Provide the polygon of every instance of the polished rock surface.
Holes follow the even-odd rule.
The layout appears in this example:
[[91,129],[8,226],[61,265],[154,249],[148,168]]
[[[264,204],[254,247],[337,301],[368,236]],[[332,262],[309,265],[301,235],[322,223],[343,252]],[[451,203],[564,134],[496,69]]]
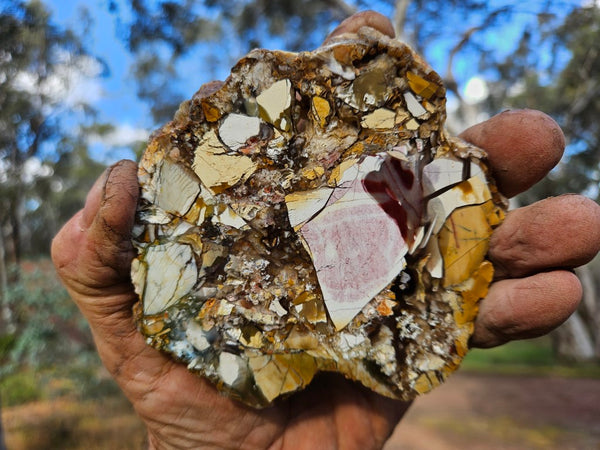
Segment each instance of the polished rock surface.
[[139,328],[151,345],[187,365],[190,370],[210,379],[220,391],[257,408],[305,387],[319,371],[336,371],[388,397],[408,400],[435,387],[457,368],[466,353],[479,300],[485,296],[494,271],[486,256],[490,234],[504,216],[505,201],[490,180],[483,151],[444,133],[445,93],[441,80],[409,47],[365,27],[356,34],[343,36],[316,51],[297,54],[256,49],[240,61],[224,84],[201,90],[190,100],[182,104],[173,121],[155,133],[138,167],[141,190],[133,241],[139,253],[132,266],[132,280],[141,301],[134,307]]

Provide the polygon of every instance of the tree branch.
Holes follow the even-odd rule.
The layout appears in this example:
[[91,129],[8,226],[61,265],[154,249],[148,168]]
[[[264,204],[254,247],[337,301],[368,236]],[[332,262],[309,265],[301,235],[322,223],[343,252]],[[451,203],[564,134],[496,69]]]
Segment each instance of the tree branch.
[[463,101],[458,90],[458,86],[453,74],[453,70],[452,69],[455,57],[458,53],[470,40],[473,35],[477,32],[485,29],[500,15],[513,8],[510,6],[504,6],[490,13],[480,25],[470,28],[465,32],[460,40],[452,49],[450,53],[447,65],[445,79],[448,89],[454,92],[461,104]]
[[336,9],[340,11],[345,17],[349,17],[357,12],[357,9],[349,4],[343,0],[329,0],[329,3],[332,9]]
[[399,40],[405,41],[407,40],[405,31],[405,27],[408,7],[410,3],[410,0],[396,0],[395,9],[393,19],[393,24],[396,36]]

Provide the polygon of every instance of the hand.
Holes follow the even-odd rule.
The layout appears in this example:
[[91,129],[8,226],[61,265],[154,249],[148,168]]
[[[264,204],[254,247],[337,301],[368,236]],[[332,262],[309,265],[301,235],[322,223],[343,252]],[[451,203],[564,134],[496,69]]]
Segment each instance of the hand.
[[[211,384],[147,345],[136,329],[131,310],[137,298],[130,283],[129,272],[134,251],[129,240],[138,194],[136,166],[132,161],[122,161],[106,171],[90,191],[84,208],[65,225],[53,242],[52,257],[65,286],[89,322],[101,359],[147,425],[150,445],[154,448],[242,447],[247,448],[380,448],[410,405],[384,398],[356,384],[331,374],[320,376],[305,390],[264,411],[253,410],[220,395]],[[498,269],[497,277],[481,307],[472,341],[473,346],[491,347],[513,339],[537,336],[548,332],[565,320],[577,306],[582,292],[579,281],[569,270],[590,260],[600,248],[600,206],[576,194],[546,200],[511,212],[492,237],[489,254]],[[491,167],[503,193],[512,197],[540,180],[559,160],[564,147],[564,138],[557,124],[546,115],[533,111],[514,111],[503,113],[464,132],[462,137],[487,150]],[[363,13],[348,19],[333,34],[353,31],[366,24],[388,34],[393,34],[388,20],[374,13]]]

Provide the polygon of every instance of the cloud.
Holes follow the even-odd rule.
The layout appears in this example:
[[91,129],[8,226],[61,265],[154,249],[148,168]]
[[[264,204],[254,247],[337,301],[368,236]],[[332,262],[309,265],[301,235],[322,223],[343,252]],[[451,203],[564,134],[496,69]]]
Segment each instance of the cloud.
[[37,100],[39,108],[43,103],[49,114],[54,108],[64,107],[70,109],[77,108],[84,104],[93,104],[99,101],[104,94],[98,77],[103,71],[102,65],[94,58],[87,56],[75,56],[66,52],[62,52],[57,55],[57,62],[50,74],[44,77],[35,72],[21,71],[12,81],[13,88],[30,94],[39,96]]
[[102,135],[95,134],[90,136],[90,144],[100,144],[109,147],[126,147],[139,142],[143,142],[147,140],[150,134],[148,130],[146,129],[134,127],[128,124],[115,126],[112,131]]

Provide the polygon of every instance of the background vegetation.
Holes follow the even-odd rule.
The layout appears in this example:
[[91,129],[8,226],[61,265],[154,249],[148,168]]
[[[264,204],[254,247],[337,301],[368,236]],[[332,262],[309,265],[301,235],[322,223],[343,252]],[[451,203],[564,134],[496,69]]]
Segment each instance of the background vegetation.
[[[424,54],[445,80],[449,92],[450,126],[456,131],[507,108],[537,108],[549,113],[561,124],[569,142],[565,158],[548,177],[517,200],[522,204],[566,192],[578,192],[600,200],[600,6],[594,1],[542,0],[527,2],[459,0],[308,0],[295,2],[284,0],[174,0],[105,0],[101,6],[111,13],[117,35],[129,53],[131,77],[135,80],[137,96],[148,105],[155,128],[169,119],[180,101],[193,94],[183,76],[197,74],[197,84],[224,77],[237,58],[256,46],[301,50],[317,47],[325,35],[340,21],[357,10],[376,9],[393,19],[398,35]],[[62,224],[82,206],[87,191],[105,165],[91,150],[90,135],[106,135],[118,124],[99,121],[94,105],[68,95],[76,73],[96,78],[110,74],[111,60],[102,61],[86,42],[86,30],[95,26],[91,13],[82,10],[82,28],[78,31],[63,27],[41,0],[0,0],[0,396],[4,407],[39,399],[98,397],[117,392],[96,357],[91,337],[84,321],[56,279],[48,259],[49,243]],[[578,270],[586,291],[580,310],[550,339],[508,347],[488,353],[475,353],[466,366],[479,370],[528,366],[540,371],[574,375],[563,363],[579,362],[586,376],[598,376],[597,364],[600,357],[600,265],[598,261]],[[135,145],[131,151],[139,153],[141,146]]]

